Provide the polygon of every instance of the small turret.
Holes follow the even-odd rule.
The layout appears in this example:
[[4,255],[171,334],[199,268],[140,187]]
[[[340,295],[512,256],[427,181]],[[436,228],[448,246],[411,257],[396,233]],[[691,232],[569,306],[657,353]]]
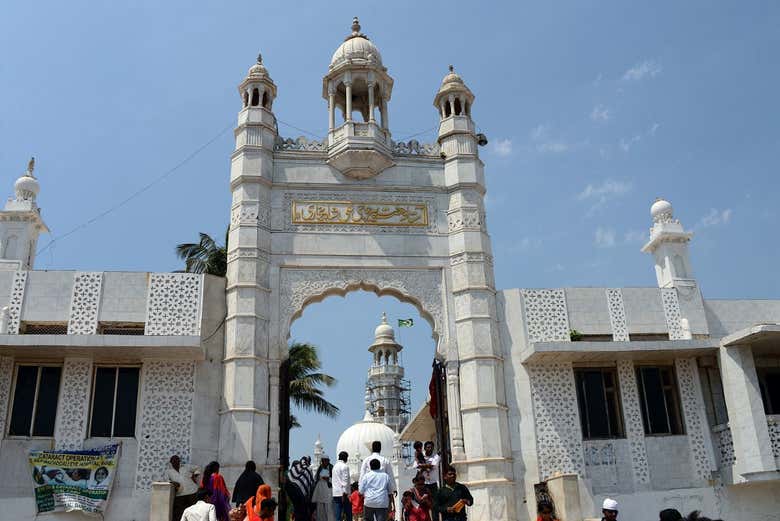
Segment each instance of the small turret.
[[642,248],[642,252],[653,254],[655,261],[655,269],[659,288],[665,288],[695,285],[689,257],[688,244],[694,233],[685,230],[679,220],[674,218],[672,205],[669,201],[659,198],[653,204],[650,211],[653,222],[650,232],[650,239]]
[[14,187],[15,197],[9,198],[0,214],[0,259],[12,262],[0,263],[4,267],[8,267],[12,269],[32,269],[34,263],[38,237],[41,232],[49,232],[48,228],[41,218],[40,211],[36,201],[40,188],[39,181],[34,177],[35,159],[31,158],[28,164],[26,172],[16,180]]

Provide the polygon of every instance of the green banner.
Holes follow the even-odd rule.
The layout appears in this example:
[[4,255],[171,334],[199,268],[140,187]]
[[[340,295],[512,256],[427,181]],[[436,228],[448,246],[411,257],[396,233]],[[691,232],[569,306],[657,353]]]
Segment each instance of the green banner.
[[91,514],[102,514],[106,508],[117,467],[119,448],[118,443],[91,450],[73,451],[53,451],[39,450],[31,451],[29,457],[37,510],[38,513],[79,510]]

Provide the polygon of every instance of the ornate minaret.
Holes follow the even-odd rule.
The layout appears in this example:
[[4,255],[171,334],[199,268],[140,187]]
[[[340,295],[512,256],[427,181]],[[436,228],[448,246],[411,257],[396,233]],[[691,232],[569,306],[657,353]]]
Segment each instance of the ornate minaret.
[[269,403],[278,399],[279,356],[269,353],[269,307],[270,199],[273,165],[273,148],[277,135],[277,125],[272,109],[277,90],[260,57],[237,88],[242,104],[235,133],[236,146],[231,158],[231,182],[232,200],[228,243],[227,292],[227,314],[225,322],[224,388],[220,430],[219,460],[228,473],[237,475],[247,460],[255,460],[259,466],[278,461],[278,428],[269,428],[269,422],[278,422],[278,418],[271,418]]
[[[486,228],[484,204],[485,186],[484,166],[478,155],[478,145],[487,143],[485,137],[475,133],[475,125],[471,117],[474,96],[451,65],[434,99],[440,118],[438,137],[444,163],[444,179],[449,198],[447,213],[454,321],[457,329],[457,351],[448,353],[446,365],[447,399],[452,458],[464,482],[471,482],[476,503],[506,505],[508,513],[513,511],[513,494],[511,448],[504,442],[486,442],[481,433],[496,432],[495,440],[508,440],[510,436],[504,387],[503,355],[496,318],[495,290],[491,242]],[[498,382],[487,387],[483,382]]]
[[39,233],[49,231],[40,214],[40,209],[36,203],[36,198],[40,188],[37,180],[34,175],[35,160],[31,157],[26,171],[15,183],[15,197],[8,200],[0,214],[0,259],[18,262],[21,269],[28,270],[33,268]]
[[685,230],[679,220],[674,218],[671,202],[658,198],[651,207],[651,215],[654,223],[650,231],[650,240],[642,248],[643,252],[652,254],[655,259],[655,270],[659,288],[684,287],[691,287],[697,285],[692,273],[689,255],[688,244],[694,233]]
[[368,372],[367,391],[371,401],[369,409],[374,419],[383,423],[391,428],[397,433],[403,429],[408,421],[407,417],[403,414],[402,397],[404,369],[399,363],[398,353],[404,348],[396,342],[393,328],[388,324],[385,313],[383,313],[381,322],[375,330],[375,340],[368,349],[372,354],[373,360]]

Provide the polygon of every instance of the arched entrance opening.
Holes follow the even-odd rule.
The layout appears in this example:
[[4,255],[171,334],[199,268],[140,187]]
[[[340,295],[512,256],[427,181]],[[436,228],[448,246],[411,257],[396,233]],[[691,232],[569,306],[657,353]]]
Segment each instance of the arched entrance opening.
[[[446,384],[436,341],[441,336],[434,332],[434,317],[420,308],[419,301],[392,290],[361,282],[339,288],[332,288],[305,300],[301,311],[295,313],[289,328],[288,353],[295,353],[289,346],[301,343],[315,344],[322,367],[317,371],[334,378],[337,382],[331,387],[321,385],[325,399],[340,409],[337,417],[330,417],[310,408],[297,406],[295,398],[282,392],[280,398],[281,421],[288,417],[292,421],[281,427],[280,453],[282,466],[307,455],[317,464],[319,455],[329,455],[333,464],[340,450],[348,451],[350,465],[357,474],[360,461],[369,454],[367,444],[374,440],[353,440],[351,435],[341,436],[348,430],[352,433],[360,431],[368,412],[373,421],[388,427],[394,435],[383,441],[383,454],[393,461],[399,491],[412,487],[414,441],[433,441],[443,461],[450,462],[446,398]],[[291,389],[286,371],[291,365],[288,359],[282,366],[282,389]]]

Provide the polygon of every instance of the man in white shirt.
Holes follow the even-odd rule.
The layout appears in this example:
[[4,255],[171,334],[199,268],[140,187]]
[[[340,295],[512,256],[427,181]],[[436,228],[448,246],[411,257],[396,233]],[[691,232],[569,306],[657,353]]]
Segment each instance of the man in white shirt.
[[196,477],[199,473],[199,469],[191,465],[182,464],[179,455],[173,455],[166,470],[165,476],[168,481],[174,484],[176,491],[176,496],[174,500],[172,515],[173,521],[179,521],[185,508],[193,505],[196,501],[196,494],[198,487]]
[[439,467],[441,460],[439,455],[434,453],[434,445],[432,441],[426,441],[424,445],[424,453],[423,455],[424,463],[415,457],[413,467],[422,472],[425,479],[426,488],[430,491],[432,497],[435,497],[438,489]]
[[206,489],[199,489],[196,494],[196,503],[193,505],[185,509],[179,521],[217,521],[215,505],[208,503],[211,499],[210,492]]
[[363,460],[360,473],[360,478],[369,471],[370,461],[374,459],[378,460],[380,464],[380,470],[388,475],[390,484],[391,492],[396,494],[397,488],[392,467],[390,461],[380,454],[381,450],[381,441],[374,441],[372,444],[372,454],[371,454]]
[[347,464],[348,458],[348,453],[343,451],[338,454],[338,462],[334,465],[332,473],[332,484],[333,510],[337,521],[342,521],[342,513],[346,514],[346,521],[352,521],[352,513],[351,504],[349,500],[350,488],[350,470]]
[[379,460],[375,458],[370,460],[369,465],[369,470],[361,476],[359,484],[359,491],[364,497],[364,521],[387,521],[388,510],[394,491],[391,487],[389,475],[381,470],[381,464]]

